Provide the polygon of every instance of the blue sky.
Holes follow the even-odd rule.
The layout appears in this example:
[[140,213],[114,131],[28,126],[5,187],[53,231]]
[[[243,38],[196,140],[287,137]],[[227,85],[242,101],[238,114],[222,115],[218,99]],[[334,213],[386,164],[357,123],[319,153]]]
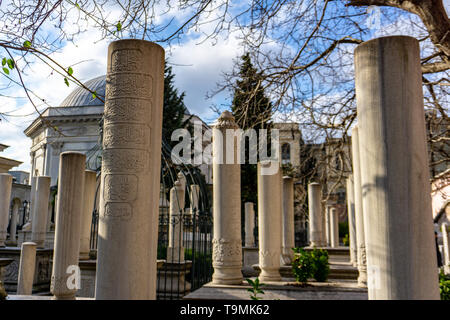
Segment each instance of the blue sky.
[[[233,33],[226,38],[220,34],[216,40],[208,40],[199,44],[199,33],[190,30],[183,37],[180,43],[174,44],[166,51],[166,55],[172,64],[175,75],[175,86],[186,93],[185,103],[191,113],[198,114],[205,122],[213,122],[217,116],[209,109],[214,104],[224,109],[231,103],[225,93],[210,99],[206,99],[206,94],[216,88],[216,83],[220,81],[222,73],[232,70],[234,60],[244,53],[237,34]],[[32,106],[25,97],[23,89],[17,86],[4,89],[8,82],[4,76],[0,76],[0,93],[7,96],[0,96],[0,108],[2,112],[8,114],[7,118],[0,121],[0,143],[11,146],[0,155],[25,162],[20,166],[13,169],[29,171],[30,166],[30,154],[31,140],[24,135],[23,131],[37,116]],[[77,37],[75,44],[65,42],[60,50],[51,56],[66,67],[72,66],[75,74],[80,80],[85,81],[106,73],[106,67],[107,49],[109,40],[101,40],[101,34],[94,29]],[[29,88],[45,99],[49,106],[58,106],[70,92],[77,87],[72,83],[68,88],[60,75],[54,74],[44,63],[34,62],[24,76]],[[384,26],[385,34],[375,31],[371,36],[403,33],[401,20],[398,25],[390,25]],[[181,21],[190,13],[188,11],[182,15],[173,11],[172,16]],[[211,31],[212,24],[205,24],[202,31],[206,32]],[[46,31],[49,36],[54,36],[52,27],[48,25]],[[39,109],[43,110],[48,107],[35,99]],[[66,25],[69,29],[75,27],[69,18]],[[446,7],[450,10],[450,0],[444,0]],[[112,9],[110,14],[114,17],[115,13]]]

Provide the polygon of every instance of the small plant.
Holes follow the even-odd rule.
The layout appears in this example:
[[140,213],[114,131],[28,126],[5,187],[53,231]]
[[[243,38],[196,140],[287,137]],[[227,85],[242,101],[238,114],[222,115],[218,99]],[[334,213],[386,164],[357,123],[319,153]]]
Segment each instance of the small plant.
[[346,234],[345,235],[343,239],[343,245],[345,246],[349,246],[349,235],[348,233]]
[[264,286],[265,285],[259,282],[259,278],[256,278],[254,281],[248,278],[245,280],[253,287],[250,289],[246,289],[251,293],[250,298],[253,300],[259,300],[263,298],[256,296],[259,294],[264,294],[264,291],[259,288],[262,286]]
[[313,262],[310,253],[301,248],[295,248],[293,249],[296,254],[294,259],[292,263],[292,268],[296,281],[301,283],[301,284],[305,285],[309,277],[310,278],[313,271]]
[[440,292],[440,296],[441,300],[450,300],[450,276],[444,274],[443,270],[441,268],[439,276]]
[[312,270],[312,276],[315,280],[319,282],[323,282],[327,281],[330,270],[330,269],[328,261],[328,253],[326,250],[320,249],[312,249],[314,250],[310,253],[313,267]]

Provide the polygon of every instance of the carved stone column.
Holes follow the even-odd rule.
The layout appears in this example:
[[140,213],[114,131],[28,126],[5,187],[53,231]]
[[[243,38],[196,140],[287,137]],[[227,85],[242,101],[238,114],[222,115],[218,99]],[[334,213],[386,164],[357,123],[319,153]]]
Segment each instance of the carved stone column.
[[51,283],[51,291],[55,299],[75,299],[77,288],[68,286],[68,279],[71,275],[69,267],[78,266],[81,221],[83,205],[83,191],[84,185],[86,156],[82,153],[69,151],[61,153],[60,158],[59,174],[58,193],[58,201],[56,209],[56,224],[52,274]]
[[280,267],[281,250],[282,242],[282,201],[281,168],[279,168],[276,174],[262,174],[265,168],[273,167],[275,161],[262,161],[258,163],[258,220],[259,242],[259,266],[261,270],[259,277],[259,281],[281,281],[281,276],[279,271]]
[[293,178],[288,176],[283,176],[283,183],[282,222],[282,261],[284,265],[291,265],[293,258],[293,250],[292,250],[295,246],[294,219],[294,189]]
[[366,251],[365,231],[363,209],[362,189],[361,180],[360,158],[359,139],[358,128],[356,125],[352,130],[351,143],[352,141],[352,160],[354,184],[355,219],[357,251],[357,265],[359,274],[358,279],[358,285],[361,287],[367,287],[367,274]]
[[355,81],[361,162],[361,174],[367,253],[369,299],[440,299],[436,251],[433,226],[430,187],[428,157],[422,85],[422,75],[419,43],[417,39],[405,36],[391,36],[371,40],[358,45],[355,50]]
[[49,203],[51,177],[47,176],[37,176],[36,179],[35,204],[33,207],[33,218],[31,240],[33,242],[37,245],[38,248],[44,248],[47,230],[47,219]]
[[99,231],[96,279],[96,299],[156,299],[157,235],[159,206],[161,147],[164,74],[164,49],[158,45],[147,41],[130,39],[112,42],[109,46],[104,118],[103,149],[99,212]]
[[11,196],[12,180],[12,176],[6,173],[0,173],[0,190],[2,191],[0,194],[0,247],[5,247],[5,242],[7,235],[7,229],[9,220],[9,216]]
[[355,214],[354,191],[353,175],[350,174],[346,181],[347,208],[348,220],[349,229],[350,255],[350,260],[353,266],[357,267],[357,246],[356,235]]
[[31,295],[32,293],[33,284],[35,272],[36,258],[36,251],[37,245],[33,242],[25,242],[22,243],[20,260],[18,276],[17,289],[17,295]]
[[321,184],[315,182],[308,184],[308,194],[309,216],[309,224],[310,246],[313,247],[322,247],[323,234],[324,230],[322,230],[323,223],[322,222],[322,202],[321,204],[322,197]]
[[[212,241],[213,247],[213,264],[214,272],[212,278],[212,282],[216,284],[241,284],[243,280],[241,269],[242,263],[241,225],[240,170],[240,165],[237,160],[237,142],[234,134],[227,136],[226,131],[233,133],[238,129],[233,116],[229,111],[224,111],[218,119],[217,123],[213,129],[213,219],[214,237]],[[227,161],[227,152],[234,152],[233,161]]]
[[167,250],[167,257],[166,259],[168,263],[180,263],[184,262],[183,229],[183,209],[181,201],[184,199],[184,193],[185,191],[182,187],[181,181],[176,180],[174,186],[170,191],[169,220],[169,238]]
[[80,246],[80,253],[79,260],[85,260],[89,259],[90,247],[90,241],[92,221],[94,206],[96,190],[96,172],[91,170],[85,170],[85,182],[84,186],[83,207],[83,213],[81,223]]
[[338,213],[336,208],[332,207],[331,207],[329,211],[330,231],[330,243],[331,247],[335,248],[339,247],[339,234]]
[[245,205],[245,246],[248,247],[255,247],[254,229],[255,225],[255,220],[254,203],[252,202],[246,202]]

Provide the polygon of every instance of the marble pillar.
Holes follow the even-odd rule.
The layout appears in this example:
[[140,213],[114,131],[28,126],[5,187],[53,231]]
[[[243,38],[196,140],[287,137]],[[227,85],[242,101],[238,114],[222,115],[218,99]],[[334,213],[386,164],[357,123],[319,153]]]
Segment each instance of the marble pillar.
[[331,242],[330,223],[330,205],[326,205],[325,208],[324,212],[325,218],[325,226],[326,242],[326,246],[330,247],[331,246]]
[[278,170],[276,174],[261,174],[264,169],[274,166],[275,161],[262,161],[258,163],[258,179],[257,183],[258,189],[258,226],[259,248],[259,266],[261,270],[259,277],[260,282],[275,281],[281,281],[281,276],[279,271],[280,266],[282,239],[282,200],[281,169]]
[[255,222],[255,218],[254,203],[252,202],[247,202],[244,204],[245,214],[245,247],[255,247],[255,239],[254,234]]
[[[214,272],[212,278],[213,284],[241,284],[243,280],[242,271],[241,213],[240,172],[240,165],[237,156],[237,138],[233,135],[227,135],[226,131],[234,133],[238,128],[234,118],[229,111],[224,111],[218,119],[216,124],[213,129],[212,145],[213,151],[213,227],[214,230],[212,243],[213,247],[213,264]],[[227,156],[227,153],[233,153],[233,157]]]
[[91,170],[85,170],[84,194],[83,199],[83,212],[81,222],[80,245],[80,251],[79,260],[85,260],[89,259],[90,247],[91,230],[93,213],[95,200],[96,188],[97,185],[96,180],[96,172]]
[[361,182],[360,154],[358,128],[356,125],[352,130],[351,143],[352,141],[352,161],[353,171],[355,214],[356,241],[357,247],[357,265],[359,274],[358,279],[358,285],[361,287],[367,287],[367,272],[366,249],[363,208],[363,196]]
[[308,185],[308,192],[309,226],[309,238],[311,247],[321,247],[323,244],[323,229],[322,231],[323,224],[322,219],[323,221],[322,202],[321,204],[322,196],[321,184],[314,182]]
[[30,197],[29,210],[28,220],[23,222],[25,222],[25,223],[22,227],[22,231],[32,232],[32,224],[35,204],[36,188],[36,176],[32,176],[31,179]]
[[7,235],[7,229],[9,220],[10,206],[11,197],[12,181],[12,176],[6,173],[0,173],[0,232],[0,247],[5,247],[5,242]]
[[347,208],[348,221],[349,229],[349,241],[350,257],[350,261],[355,268],[357,265],[357,248],[355,218],[354,190],[353,175],[350,174],[346,181]]
[[17,223],[19,216],[19,214],[20,202],[14,201],[11,215],[10,230],[10,240],[13,246],[14,244],[14,247],[17,243],[17,239],[16,235],[17,231]]
[[184,197],[185,190],[184,190],[181,181],[175,181],[174,187],[170,189],[169,220],[169,237],[167,251],[167,257],[166,259],[168,263],[180,263],[184,262],[183,229],[184,224],[183,223],[183,207],[181,201]]
[[47,176],[37,176],[36,179],[35,203],[33,207],[33,217],[31,241],[37,244],[37,248],[44,248],[45,241],[47,232],[47,219],[49,203],[50,191],[50,187],[51,177]]
[[96,282],[96,299],[104,299],[113,300],[156,299],[157,249],[160,185],[163,96],[164,86],[164,49],[157,44],[142,40],[128,39],[115,41],[109,44],[104,120],[102,169],[101,176]]
[[31,295],[32,293],[35,272],[36,258],[36,251],[37,247],[36,243],[32,242],[24,242],[21,247],[21,251],[19,267],[17,285],[17,295]]
[[441,227],[443,242],[443,257],[444,273],[446,274],[450,274],[450,231],[449,227],[447,223],[442,223]]
[[360,44],[355,50],[355,81],[358,123],[360,130],[359,144],[361,157],[361,175],[367,251],[368,279],[368,289],[369,299],[439,299],[439,287],[431,202],[427,145],[423,99],[421,64],[419,42],[415,38],[404,36],[392,36],[374,39]]
[[78,267],[81,223],[83,204],[85,169],[86,156],[79,152],[75,152],[67,151],[60,154],[60,160],[58,184],[58,201],[56,209],[56,223],[52,273],[51,282],[51,292],[56,300],[75,299],[77,288],[70,285],[72,275],[69,271],[71,268]]
[[330,231],[330,244],[332,248],[335,248],[339,247],[339,221],[338,212],[336,208],[335,207],[331,207],[329,211]]
[[294,183],[293,178],[288,176],[283,176],[283,187],[282,195],[283,193],[282,206],[282,263],[285,265],[291,265],[294,255],[292,250],[295,246],[294,215]]

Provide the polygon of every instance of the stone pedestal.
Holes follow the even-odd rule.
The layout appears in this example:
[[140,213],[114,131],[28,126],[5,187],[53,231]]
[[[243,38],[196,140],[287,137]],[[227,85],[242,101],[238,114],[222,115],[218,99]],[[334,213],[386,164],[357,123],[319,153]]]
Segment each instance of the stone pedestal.
[[32,295],[33,282],[35,273],[36,257],[36,251],[37,247],[36,243],[32,242],[26,242],[22,244],[21,251],[19,270],[18,276],[17,291],[17,295]]
[[184,195],[185,191],[182,187],[181,181],[176,180],[174,186],[170,191],[169,220],[169,237],[167,251],[167,263],[180,263],[184,262],[183,229],[184,225],[183,220],[183,209],[181,201],[184,199]]
[[419,42],[414,38],[403,36],[393,36],[375,39],[361,44],[355,49],[355,79],[358,121],[360,132],[361,175],[367,249],[368,279],[369,299],[439,299],[439,290],[436,252],[432,216],[427,146],[423,100]]
[[349,235],[350,261],[353,266],[357,267],[357,249],[355,216],[354,192],[353,175],[350,174],[346,181],[347,206],[348,223],[349,229]]
[[443,241],[443,257],[444,273],[446,274],[450,274],[450,229],[447,223],[443,223],[441,226],[442,235]]
[[84,194],[83,197],[83,212],[81,222],[80,247],[80,253],[79,260],[89,260],[91,229],[95,198],[96,190],[96,171],[86,170],[85,173]]
[[157,288],[158,298],[163,300],[170,299],[180,299],[189,293],[191,289],[191,284],[186,280],[186,276],[190,273],[192,265],[192,261],[184,261],[175,263],[165,262],[158,270],[158,286]]
[[363,287],[367,287],[367,274],[366,251],[365,229],[364,222],[363,207],[362,190],[361,179],[360,156],[358,128],[356,125],[352,130],[352,134],[351,138],[352,142],[352,160],[354,184],[355,221],[357,250],[357,265],[359,274],[358,281],[359,286]]
[[83,207],[83,191],[84,185],[86,156],[83,153],[67,151],[60,154],[60,161],[58,181],[58,201],[56,209],[56,224],[53,263],[51,286],[51,292],[54,296],[54,299],[75,299],[77,288],[67,285],[72,282],[68,278],[72,276],[69,267],[78,266],[80,239],[81,220]]
[[322,242],[323,240],[322,217],[322,203],[321,205],[322,194],[321,185],[318,183],[310,183],[308,186],[308,194],[309,216],[309,238],[311,247],[320,247],[324,245]]
[[112,42],[108,49],[108,62],[104,118],[103,151],[100,193],[96,288],[96,299],[156,299],[156,270],[160,179],[162,121],[164,74],[164,49],[158,45],[147,41],[130,39]]
[[[243,280],[242,271],[241,273],[242,263],[241,220],[240,165],[237,160],[237,139],[233,135],[227,136],[225,131],[229,130],[232,132],[238,128],[232,115],[229,111],[224,111],[218,119],[217,123],[213,129],[213,192],[213,238],[212,242],[213,248],[213,264],[214,272],[212,278],[212,282],[216,284],[241,284]],[[234,152],[234,156],[231,162],[227,161],[227,152]]]
[[259,277],[260,282],[271,281],[281,281],[280,270],[281,247],[282,243],[281,239],[282,227],[281,225],[282,221],[282,202],[281,177],[281,169],[278,170],[276,174],[261,174],[264,169],[275,166],[274,161],[263,161],[258,163],[258,209],[259,253],[259,266],[261,270]]
[[253,265],[258,265],[259,263],[259,248],[257,247],[244,247],[242,248],[243,256],[243,264],[242,271],[243,275],[245,278],[252,277],[256,277],[259,275],[260,271],[259,269],[257,273],[253,267]]
[[330,244],[332,248],[335,248],[339,247],[339,222],[337,209],[333,207],[331,207],[329,211],[330,231]]
[[248,247],[255,247],[255,239],[254,235],[255,221],[254,202],[246,202],[244,206],[245,210],[245,246]]
[[38,248],[44,248],[44,244],[47,232],[47,219],[49,203],[51,177],[45,176],[37,176],[36,179],[35,204],[33,207],[33,218],[31,240],[33,242],[37,245]]
[[5,247],[5,242],[7,235],[7,230],[9,219],[10,203],[11,199],[12,177],[11,175],[4,173],[0,173],[0,191],[1,189],[0,196],[0,247]]
[[283,193],[282,206],[282,256],[282,264],[287,265],[291,265],[294,254],[292,249],[295,247],[294,217],[294,189],[293,178],[286,175],[283,179]]

